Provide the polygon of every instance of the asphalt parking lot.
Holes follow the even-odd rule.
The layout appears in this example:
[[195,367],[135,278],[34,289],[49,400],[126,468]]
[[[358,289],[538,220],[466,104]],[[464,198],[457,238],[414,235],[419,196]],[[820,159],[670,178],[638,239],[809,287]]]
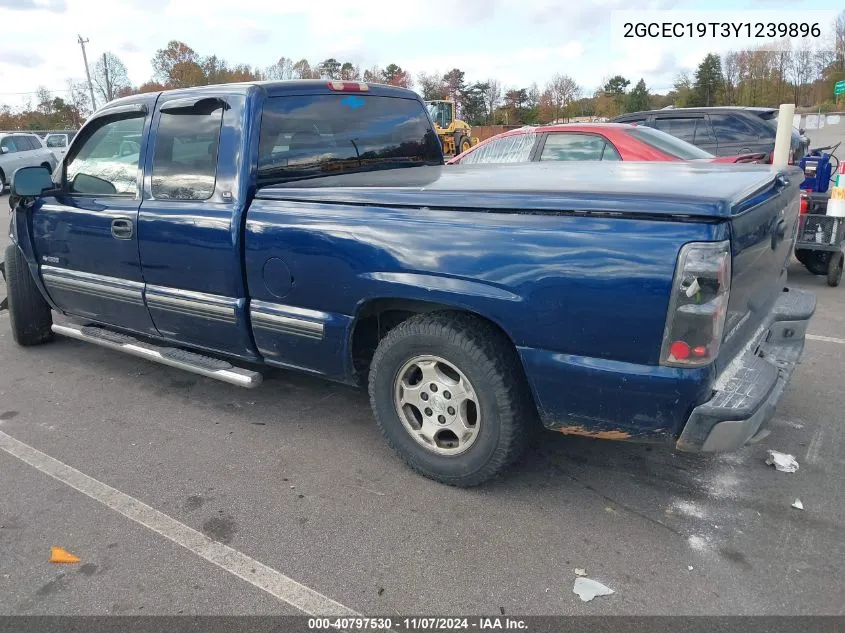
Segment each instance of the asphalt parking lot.
[[[547,434],[506,479],[471,491],[449,488],[414,475],[390,452],[374,425],[365,392],[282,371],[271,373],[260,389],[248,391],[67,339],[29,350],[15,346],[9,331],[7,312],[0,313],[0,432],[42,463],[87,474],[92,490],[116,490],[107,506],[0,449],[0,614],[293,614],[299,611],[279,597],[303,585],[316,596],[368,615],[532,614],[845,614],[842,573],[845,556],[845,394],[845,288],[832,288],[794,263],[790,284],[817,292],[819,303],[804,356],[771,426],[772,436],[735,454],[703,456],[678,454],[669,449]],[[165,535],[200,532],[233,549],[225,565],[215,564]],[[576,567],[612,588],[615,593],[584,604],[572,591]],[[794,454],[801,466],[796,474],[778,473],[764,462],[768,447]],[[251,572],[296,580],[273,594],[256,587]],[[160,512],[156,530],[128,517],[141,502]],[[82,558],[77,565],[53,565],[47,561],[54,544]],[[789,507],[799,497],[804,511]]]

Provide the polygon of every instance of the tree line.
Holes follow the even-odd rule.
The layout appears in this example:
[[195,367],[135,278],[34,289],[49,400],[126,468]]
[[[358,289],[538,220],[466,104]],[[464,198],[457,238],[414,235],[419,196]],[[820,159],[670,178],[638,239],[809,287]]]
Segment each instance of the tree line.
[[834,43],[826,50],[790,47],[787,41],[775,50],[754,50],[706,55],[693,74],[679,73],[671,90],[661,95],[652,92],[641,77],[636,83],[621,75],[603,78],[599,88],[589,93],[569,75],[556,73],[542,87],[535,83],[525,87],[505,86],[496,78],[468,80],[465,72],[455,67],[447,72],[422,72],[415,75],[395,63],[363,69],[353,62],[331,58],[315,63],[305,59],[282,57],[266,68],[230,63],[214,54],[202,55],[183,42],[174,40],[156,52],[151,61],[153,76],[141,85],[133,86],[121,58],[109,51],[96,59],[91,70],[94,104],[86,82],[71,82],[61,98],[40,87],[33,100],[16,110],[0,105],[0,129],[54,129],[78,127],[93,110],[114,98],[133,94],[204,85],[258,80],[325,79],[382,83],[414,89],[426,100],[447,99],[456,102],[458,116],[472,125],[493,124],[518,125],[568,121],[574,117],[612,117],[622,113],[670,106],[681,107],[722,105],[771,106],[793,101],[798,107],[813,107],[826,111],[845,107],[842,97],[835,103],[832,85],[845,79],[845,10],[836,21]]

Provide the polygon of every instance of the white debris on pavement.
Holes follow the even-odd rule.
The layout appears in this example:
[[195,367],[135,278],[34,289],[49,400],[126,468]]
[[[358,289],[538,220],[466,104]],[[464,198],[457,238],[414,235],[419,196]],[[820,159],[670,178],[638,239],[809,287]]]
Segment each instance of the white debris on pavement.
[[703,508],[690,501],[678,500],[673,503],[672,507],[673,511],[694,518],[703,519],[706,517],[706,513]]
[[793,455],[783,453],[769,449],[767,452],[768,455],[765,463],[768,465],[774,465],[777,470],[781,472],[792,473],[796,472],[799,468],[799,464]]
[[690,565],[689,567],[688,565],[688,571],[693,571],[694,567]]
[[584,602],[588,602],[597,596],[603,596],[615,593],[613,590],[599,582],[588,578],[578,577],[575,581],[573,590]]
[[796,498],[796,499],[791,505],[792,508],[795,508],[800,510],[804,510],[803,504],[800,499]]
[[688,543],[691,548],[697,551],[703,551],[708,548],[707,541],[704,537],[696,535],[688,537]]
[[573,571],[576,575],[577,576],[586,576],[586,571],[585,569],[577,568]]

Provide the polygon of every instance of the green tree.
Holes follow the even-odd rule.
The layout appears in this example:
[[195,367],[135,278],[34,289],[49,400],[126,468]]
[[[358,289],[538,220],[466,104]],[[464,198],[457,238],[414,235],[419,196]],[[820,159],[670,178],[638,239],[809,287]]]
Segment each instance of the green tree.
[[604,85],[602,89],[605,93],[614,94],[624,94],[631,82],[619,74],[610,78]]
[[687,107],[692,106],[695,98],[693,85],[692,81],[687,73],[683,72],[676,77],[674,84],[674,89],[675,99],[673,105],[676,107]]
[[445,98],[445,94],[441,77],[436,73],[431,74],[423,72],[417,76],[417,84],[419,87],[418,93],[422,96],[424,100],[437,100]]
[[524,122],[524,117],[526,112],[526,108],[529,98],[526,89],[514,89],[506,92],[504,99],[504,108],[506,116],[506,124],[516,124]]
[[630,84],[629,80],[620,75],[617,75],[610,78],[604,85],[602,89],[606,96],[610,97],[615,105],[615,109],[617,113],[624,112],[626,101],[625,95],[627,88]]
[[360,79],[360,69],[348,61],[343,63],[340,70],[341,79],[345,81],[354,81]]
[[319,78],[319,73],[313,69],[307,59],[304,58],[293,64],[292,71],[293,78],[300,79],[304,79]]
[[644,80],[642,77],[628,95],[627,108],[628,112],[636,112],[649,109],[649,93]]
[[464,79],[465,73],[457,68],[454,68],[443,76],[442,80],[445,97],[454,101],[458,112],[462,114],[462,101],[461,97],[466,87]]
[[387,84],[406,88],[410,88],[412,81],[410,74],[397,65],[398,64],[390,63],[385,69],[383,74],[384,80]]
[[465,89],[462,94],[463,110],[462,118],[471,125],[483,125],[487,117],[486,96],[486,91],[489,90],[489,84],[483,83],[474,83]]
[[332,80],[340,79],[340,73],[342,64],[333,58],[329,58],[318,64],[317,69],[321,77],[327,79],[334,79]]
[[696,106],[705,106],[720,105],[723,82],[720,56],[711,53],[706,56],[699,65],[695,74],[693,96],[691,105]]

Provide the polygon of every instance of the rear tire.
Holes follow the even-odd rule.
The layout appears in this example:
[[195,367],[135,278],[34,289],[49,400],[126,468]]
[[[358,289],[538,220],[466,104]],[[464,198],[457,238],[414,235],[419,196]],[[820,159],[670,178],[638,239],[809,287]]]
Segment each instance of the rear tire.
[[6,277],[10,323],[15,342],[22,346],[30,346],[42,344],[52,340],[52,315],[50,307],[44,299],[34,281],[24,257],[18,248],[13,244],[6,247],[5,255]]
[[7,186],[5,177],[4,173],[1,169],[0,172],[0,195],[1,195],[6,192],[5,191]]
[[454,144],[454,156],[458,156],[461,152],[461,148],[464,142],[465,137],[456,133],[453,138]]
[[842,253],[833,253],[830,259],[827,274],[827,284],[832,287],[837,287],[841,282],[843,271],[843,261],[845,258]]
[[372,361],[369,379],[369,394],[378,427],[390,446],[413,469],[427,477],[446,484],[463,487],[479,485],[505,470],[523,451],[533,430],[539,427],[535,408],[515,349],[502,333],[490,324],[474,316],[455,312],[437,312],[415,316],[395,327],[379,344]]
[[818,275],[827,275],[831,258],[829,253],[817,251],[802,251],[802,255],[795,255],[799,260],[811,274]]

